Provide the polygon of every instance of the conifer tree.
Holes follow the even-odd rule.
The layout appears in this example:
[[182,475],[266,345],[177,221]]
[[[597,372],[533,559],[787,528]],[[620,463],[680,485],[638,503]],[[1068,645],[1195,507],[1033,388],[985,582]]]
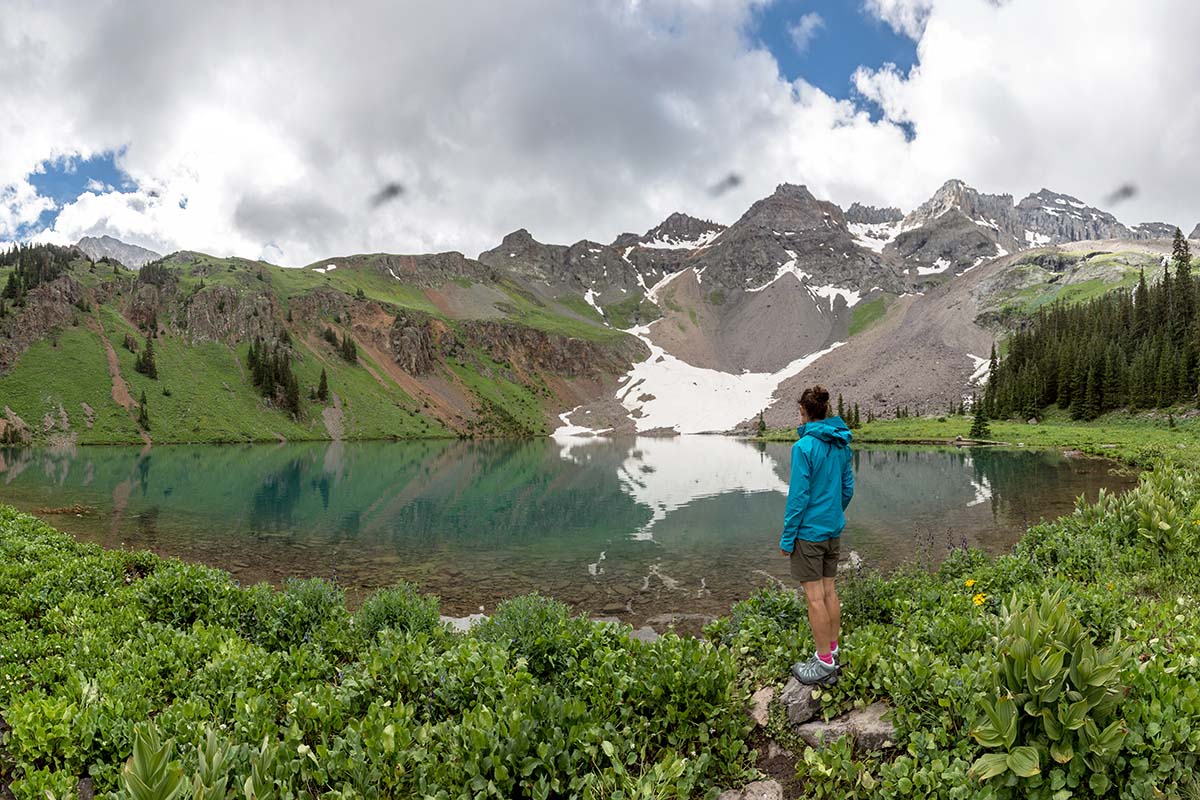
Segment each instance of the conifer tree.
[[1192,279],[1190,248],[1180,229],[1176,227],[1173,245],[1172,262],[1175,269],[1174,287],[1175,291],[1175,305],[1171,325],[1172,335],[1177,345],[1182,345],[1190,340],[1194,333],[1195,323],[1195,287]]
[[141,352],[135,360],[135,371],[136,371],[152,379],[157,379],[157,371],[154,353],[152,337],[147,333],[144,346]]
[[139,406],[137,419],[137,423],[140,428],[147,431],[150,430],[150,422],[148,412],[148,404],[146,395],[143,389],[138,404]]
[[[328,388],[326,371],[323,367],[322,369],[316,395],[318,400],[325,403],[328,399]],[[760,412],[760,421],[761,423],[762,416]]]
[[991,433],[988,423],[983,403],[979,402],[978,398],[973,395],[972,404],[974,411],[973,422],[969,432],[969,437],[974,440],[983,440],[990,439]]
[[845,410],[844,406],[843,397],[841,393],[839,393],[837,403],[837,416],[844,419],[845,414]]
[[357,363],[357,349],[355,341],[347,334],[344,333],[340,348],[342,357],[349,363]]

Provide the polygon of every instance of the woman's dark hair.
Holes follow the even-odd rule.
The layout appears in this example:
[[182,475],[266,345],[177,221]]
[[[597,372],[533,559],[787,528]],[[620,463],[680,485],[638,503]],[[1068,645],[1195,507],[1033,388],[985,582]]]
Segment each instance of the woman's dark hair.
[[801,395],[799,401],[809,420],[824,420],[828,415],[830,394],[825,388],[819,385],[815,385],[804,390]]

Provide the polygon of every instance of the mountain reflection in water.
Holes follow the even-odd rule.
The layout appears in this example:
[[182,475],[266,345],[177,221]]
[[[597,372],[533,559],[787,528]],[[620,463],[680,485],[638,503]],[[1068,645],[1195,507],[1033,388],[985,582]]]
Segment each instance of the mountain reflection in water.
[[[31,512],[82,504],[95,510],[83,516],[42,513],[54,526],[109,547],[143,548],[227,569],[243,582],[317,576],[338,580],[354,601],[373,588],[404,578],[442,597],[444,612],[458,614],[491,607],[501,598],[535,590],[567,600],[583,611],[640,621],[667,613],[717,614],[763,585],[789,580],[787,562],[776,549],[790,469],[789,444],[755,444],[717,435],[666,438],[331,443],[113,448],[0,449],[0,500]],[[855,448],[856,496],[850,512],[842,552],[858,551],[870,565],[884,569],[915,558],[937,559],[950,544],[979,546],[994,552],[1010,548],[1027,525],[1071,511],[1076,496],[1127,487],[1133,479],[1112,473],[1108,462],[1031,449]]]

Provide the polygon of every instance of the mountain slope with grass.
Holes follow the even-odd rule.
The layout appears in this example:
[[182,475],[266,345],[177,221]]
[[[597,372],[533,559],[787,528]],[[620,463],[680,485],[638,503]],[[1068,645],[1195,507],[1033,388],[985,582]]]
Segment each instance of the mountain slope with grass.
[[[7,286],[0,315],[0,438],[8,442],[133,443],[545,434],[551,429],[562,409],[615,386],[615,379],[644,354],[637,341],[457,254],[422,256],[364,255],[330,261],[302,269],[284,269],[257,261],[178,252],[131,272],[110,261],[94,262],[78,249],[40,246],[15,249],[2,258],[0,284]],[[256,371],[251,350],[266,352],[270,369]]]

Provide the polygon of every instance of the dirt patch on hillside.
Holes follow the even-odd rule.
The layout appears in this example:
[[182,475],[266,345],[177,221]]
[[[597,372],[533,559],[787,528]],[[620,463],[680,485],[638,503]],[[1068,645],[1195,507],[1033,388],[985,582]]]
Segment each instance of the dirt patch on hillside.
[[335,441],[339,441],[343,439],[343,412],[340,399],[336,393],[332,393],[333,407],[327,407],[322,410],[322,418],[327,431],[331,439]]
[[107,338],[99,321],[94,317],[89,317],[87,323],[88,328],[96,334],[105,350],[108,368],[112,384],[111,395],[113,400],[122,408],[128,411],[135,405],[121,374],[118,358],[111,343]]

